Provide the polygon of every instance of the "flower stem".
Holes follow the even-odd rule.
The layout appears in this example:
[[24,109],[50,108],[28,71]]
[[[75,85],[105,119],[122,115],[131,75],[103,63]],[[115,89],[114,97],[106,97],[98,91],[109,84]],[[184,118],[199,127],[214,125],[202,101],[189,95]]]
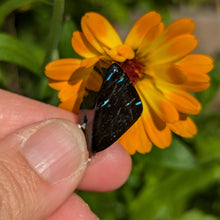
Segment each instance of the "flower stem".
[[61,30],[63,15],[64,10],[65,0],[54,0],[54,5],[53,12],[50,29],[48,37],[48,39],[46,51],[42,68],[43,69],[47,63],[51,60],[52,54],[55,48],[57,47],[59,40]]

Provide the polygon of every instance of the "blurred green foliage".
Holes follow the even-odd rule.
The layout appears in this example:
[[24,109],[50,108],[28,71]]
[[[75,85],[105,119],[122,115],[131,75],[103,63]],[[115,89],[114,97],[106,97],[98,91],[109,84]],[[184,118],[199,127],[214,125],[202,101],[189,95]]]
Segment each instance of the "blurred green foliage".
[[[181,220],[215,220],[220,219],[220,114],[217,108],[211,107],[212,100],[217,98],[220,85],[220,56],[216,55],[215,68],[210,74],[212,78],[212,86],[207,90],[197,95],[203,106],[203,110],[201,114],[195,117],[199,132],[195,138],[186,140],[175,136],[172,146],[164,150],[153,148],[151,153],[144,155],[137,154],[133,156],[133,169],[129,179],[124,186],[115,191],[106,193],[78,192],[89,204],[94,212],[102,219],[108,220],[117,219],[126,219],[170,220],[174,219]],[[0,9],[0,87],[53,105],[58,105],[57,93],[48,87],[48,82],[44,74],[44,67],[50,60],[65,57],[77,57],[76,53],[72,50],[71,43],[72,32],[80,27],[80,18],[86,11],[96,11],[107,17],[111,22],[120,24],[129,30],[133,22],[132,15],[137,14],[143,14],[150,10],[158,10],[162,15],[165,23],[169,23],[170,13],[170,7],[177,9],[185,4],[195,7],[204,7],[208,5],[215,9],[215,1],[203,0],[170,0],[166,1],[160,0],[114,0],[110,1],[92,0],[73,1],[69,0],[1,0]]]

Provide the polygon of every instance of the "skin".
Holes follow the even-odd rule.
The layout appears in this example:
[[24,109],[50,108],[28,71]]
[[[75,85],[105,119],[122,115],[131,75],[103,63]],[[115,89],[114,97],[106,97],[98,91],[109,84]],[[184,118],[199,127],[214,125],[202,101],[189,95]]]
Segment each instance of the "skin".
[[[0,191],[0,203],[6,204],[4,209],[0,209],[0,217],[9,215],[13,217],[17,215],[22,219],[30,219],[31,216],[38,216],[31,219],[47,219],[52,220],[67,219],[97,219],[88,206],[79,196],[72,192],[76,187],[80,190],[103,192],[114,190],[121,186],[128,178],[131,168],[131,158],[124,148],[118,143],[113,144],[112,146],[93,157],[82,176],[77,186],[72,186],[69,179],[55,185],[51,185],[42,180],[19,155],[14,156],[16,159],[11,164],[11,155],[8,156],[9,166],[5,169],[1,169],[1,165],[7,158],[7,151],[8,143],[13,142],[13,133],[18,131],[22,133],[26,126],[34,126],[34,124],[46,119],[56,118],[68,120],[68,123],[73,123],[77,124],[77,116],[71,113],[61,109],[2,90],[0,90],[0,144],[0,175],[3,176],[0,180],[0,188],[8,189]],[[33,208],[38,206],[43,197],[47,204],[42,204],[42,209]],[[74,131],[76,135],[83,136],[77,126],[74,126]],[[16,173],[22,169],[22,176]],[[11,202],[11,198],[16,198],[16,202]],[[23,181],[26,177],[28,181]],[[25,189],[25,194],[21,191]],[[24,206],[19,204],[27,204]]]

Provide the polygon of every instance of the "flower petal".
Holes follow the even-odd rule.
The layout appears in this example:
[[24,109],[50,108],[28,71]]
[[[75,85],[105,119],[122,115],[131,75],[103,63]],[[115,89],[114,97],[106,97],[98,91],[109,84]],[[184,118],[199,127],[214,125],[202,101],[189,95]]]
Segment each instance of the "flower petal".
[[125,57],[118,55],[116,48],[111,49],[105,48],[104,49],[105,51],[108,56],[113,60],[117,62],[123,62],[127,59]]
[[137,151],[140,153],[145,153],[150,152],[151,148],[152,148],[152,144],[147,135],[145,132],[144,126],[143,123],[141,116],[129,130],[119,138],[119,141],[126,150],[132,155]]
[[134,25],[131,30],[128,34],[126,38],[124,43],[127,45],[129,45],[132,49],[136,50],[139,46],[144,38],[147,34],[151,28],[160,23],[161,19],[161,18],[160,14],[157,13],[153,11],[154,12],[150,12],[142,16]]
[[192,34],[195,28],[195,23],[189,18],[183,18],[174,22],[167,27],[164,32],[164,40],[167,41],[168,41],[178,36],[188,34]]
[[[126,45],[120,45],[118,46],[123,46],[119,48],[117,47],[116,47],[112,49],[104,48],[105,51],[111,59],[117,62],[123,62],[128,59],[132,59],[134,56],[134,51],[125,47],[129,47]],[[127,51],[124,50],[128,49]],[[122,51],[123,50],[125,51]]]
[[179,61],[178,60],[177,65],[181,67],[187,74],[187,82],[183,85],[180,87],[187,91],[192,92],[197,92],[202,91],[206,89],[210,86],[210,78],[206,73],[210,71],[213,67],[213,59],[207,56],[200,54],[190,54]]
[[57,80],[67,80],[70,78],[74,71],[76,71],[80,66],[81,60],[79,59],[60,59],[49,63],[45,68],[45,72],[46,76],[52,79]]
[[101,75],[99,74],[94,70],[90,73],[90,74],[86,83],[86,87],[89,91],[90,90],[98,92],[100,90],[102,83],[103,80]]
[[147,104],[148,103],[142,102],[143,106],[143,111],[142,116],[144,123],[146,132],[147,132],[149,138],[156,146],[160,148],[164,148],[168,147],[171,143],[172,137],[170,130],[166,124],[167,123],[163,122]]
[[151,67],[153,69],[154,77],[162,79],[170,83],[177,84],[182,84],[187,81],[187,76],[186,72],[183,71],[178,65],[171,63],[164,63],[166,64],[161,64],[155,65]]
[[164,29],[164,24],[162,23],[160,23],[152,27],[149,31],[145,36],[137,49],[137,56],[142,57],[146,56],[150,51],[154,51],[158,46],[161,42],[161,39],[156,39],[163,33]]
[[81,25],[82,31],[84,35],[87,40],[92,46],[93,47],[101,54],[105,53],[104,52],[102,45],[101,46],[100,42],[98,42],[94,35],[89,28],[86,22],[86,20],[83,16],[81,20]]
[[139,83],[138,81],[135,86],[141,98],[142,102],[145,102],[149,104],[154,111],[160,118],[161,119],[166,122],[172,122],[177,121],[179,116],[177,111],[176,109],[171,102],[166,99],[161,92],[157,89],[147,80],[143,80]]
[[178,93],[170,93],[169,99],[170,97],[170,99],[174,104],[178,110],[182,112],[187,114],[191,114],[193,115],[198,114],[201,110],[201,106],[197,99],[188,93],[184,91],[182,91]]
[[159,48],[151,54],[149,56],[149,60],[154,64],[159,64],[177,61],[178,60],[183,57],[189,53],[196,47],[198,42],[194,35],[182,35],[180,36],[175,38],[171,41],[170,42],[165,44],[161,47]]
[[192,73],[203,74],[207,73],[212,70],[214,66],[212,58],[208,56],[200,54],[190,54],[182,59],[178,62],[177,63],[184,71]]
[[210,87],[210,83],[208,82],[203,83],[201,82],[197,82],[191,83],[193,82],[189,82],[181,87],[183,88],[183,89],[188,92],[200,92],[205,90],[209,88]]
[[70,84],[72,85],[76,84],[81,81],[83,80],[84,84],[85,82],[85,87],[89,90],[95,91],[99,91],[100,88],[102,83],[102,76],[95,71],[93,66],[92,66],[88,68],[81,67],[74,73],[69,81]]
[[208,82],[210,81],[210,77],[206,74],[202,73],[202,74],[199,72],[193,71],[195,72],[188,72],[187,77],[187,81],[194,82]]
[[84,88],[85,86],[83,81],[81,81],[76,84],[72,85],[69,84],[63,89],[59,92],[59,97],[62,103],[58,106],[64,109],[69,111],[73,111],[74,113],[78,113],[78,112],[80,108],[81,103],[85,94],[85,90]]
[[123,62],[128,59],[133,59],[135,55],[134,52],[129,46],[125,45],[120,45],[116,47],[111,49],[105,48],[104,49],[106,53],[111,59],[117,62]]
[[64,88],[67,84],[67,81],[58,81],[50,79],[49,78],[49,82],[48,85],[52,88],[56,90],[60,90]]
[[88,78],[88,76],[92,70],[92,68],[87,68],[89,69],[81,67],[79,68],[73,73],[71,77],[68,81],[68,84],[71,86],[78,83],[79,82],[83,80],[84,81],[86,81]]
[[74,95],[78,96],[77,95],[78,93],[82,87],[83,83],[82,79],[81,81],[80,81],[73,85],[68,83],[67,84],[59,93],[58,96],[62,102],[68,99]]
[[190,138],[194,136],[197,132],[197,130],[196,126],[192,120],[192,119],[188,117],[184,114],[180,113],[180,116],[179,121],[176,122],[171,124],[172,123],[168,124],[168,126],[172,131],[178,135],[186,138]]
[[118,55],[125,57],[127,59],[133,59],[135,55],[133,50],[127,45],[120,45],[116,47],[116,48]]
[[[99,14],[94,12],[89,12],[84,15],[82,19],[82,24],[81,22],[83,32],[85,35],[88,41],[97,49],[97,44],[99,44],[98,48],[100,52],[100,47],[101,45],[109,48],[113,48],[121,44],[122,44],[122,42],[116,31],[108,21],[108,20]],[[91,37],[92,34],[92,39]],[[94,40],[95,37],[95,42]]]
[[85,68],[89,68],[95,66],[95,64],[103,57],[100,56],[98,57],[93,57],[82,60],[81,65],[81,67]]
[[165,97],[172,102],[179,112],[184,112],[182,113],[190,114],[194,115],[199,113],[201,109],[201,106],[197,99],[191,95],[180,88],[178,88],[170,84],[166,83],[158,82],[157,84],[158,88],[162,91]]
[[68,99],[63,102],[59,104],[59,107],[68,111],[70,111],[76,114],[78,114],[80,107],[80,105],[83,100],[83,94],[80,95],[80,93],[78,96],[74,96],[74,95]]
[[99,54],[99,52],[92,47],[86,39],[84,35],[79,31],[75,31],[73,32],[72,41],[72,46],[76,53],[85,58],[89,58],[91,57],[98,56]]
[[185,84],[181,85],[181,89],[182,88],[187,91],[192,92],[197,92],[202,91],[206,89],[210,86],[210,78],[209,76],[205,74],[195,73],[189,73],[187,78],[187,82]]

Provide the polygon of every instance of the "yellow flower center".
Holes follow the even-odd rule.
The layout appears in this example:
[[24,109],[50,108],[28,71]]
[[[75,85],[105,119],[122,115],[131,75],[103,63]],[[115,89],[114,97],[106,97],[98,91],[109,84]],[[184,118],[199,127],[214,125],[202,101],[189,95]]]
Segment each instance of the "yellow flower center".
[[143,65],[144,67],[143,62],[142,64],[138,58],[132,58],[134,59],[127,60],[124,62],[120,64],[120,65],[126,73],[127,74],[129,78],[132,82],[134,84],[141,78],[143,77]]

